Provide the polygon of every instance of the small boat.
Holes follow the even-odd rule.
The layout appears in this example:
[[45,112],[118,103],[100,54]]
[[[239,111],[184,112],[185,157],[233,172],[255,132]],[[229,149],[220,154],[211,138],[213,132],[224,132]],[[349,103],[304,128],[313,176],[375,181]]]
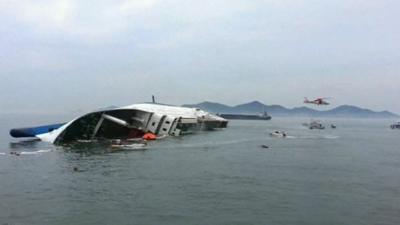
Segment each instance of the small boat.
[[270,134],[271,137],[276,137],[285,138],[287,136],[285,132],[281,131],[275,131],[271,133]]
[[330,125],[332,129],[335,129],[336,127],[336,125],[332,124]]
[[395,123],[391,125],[390,126],[391,129],[400,129],[400,122],[396,122],[398,123]]
[[309,128],[310,129],[325,129],[325,128],[320,122],[316,121],[313,121],[309,123],[303,123],[303,126],[305,126]]
[[316,121],[312,121],[314,122],[310,123],[309,129],[325,129],[325,127],[320,123]]

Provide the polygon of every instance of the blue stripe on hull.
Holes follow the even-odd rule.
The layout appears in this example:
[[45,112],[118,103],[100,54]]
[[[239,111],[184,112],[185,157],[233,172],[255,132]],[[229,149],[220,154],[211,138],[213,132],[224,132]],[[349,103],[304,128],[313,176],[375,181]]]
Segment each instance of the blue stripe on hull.
[[60,124],[55,124],[40,126],[36,127],[22,128],[18,128],[12,129],[10,130],[10,134],[11,136],[16,138],[27,137],[36,137],[36,135],[47,133],[60,127],[66,123],[58,123]]

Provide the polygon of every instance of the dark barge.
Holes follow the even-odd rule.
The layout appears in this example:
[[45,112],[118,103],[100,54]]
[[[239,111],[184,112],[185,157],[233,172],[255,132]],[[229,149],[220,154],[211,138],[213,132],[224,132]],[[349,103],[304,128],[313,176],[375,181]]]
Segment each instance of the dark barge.
[[265,112],[262,114],[258,114],[260,115],[254,114],[216,114],[219,116],[225,119],[232,120],[271,120],[271,116]]

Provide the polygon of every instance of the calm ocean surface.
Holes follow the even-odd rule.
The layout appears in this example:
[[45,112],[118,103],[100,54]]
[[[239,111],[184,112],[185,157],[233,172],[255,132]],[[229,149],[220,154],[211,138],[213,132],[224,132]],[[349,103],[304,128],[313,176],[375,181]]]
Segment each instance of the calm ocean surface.
[[[300,124],[310,121],[305,118],[275,118],[271,121],[231,121],[228,128],[221,131],[203,132],[193,135],[165,139],[150,143],[147,150],[109,153],[103,146],[92,149],[67,149],[40,142],[20,142],[7,136],[10,128],[66,121],[72,118],[67,116],[23,115],[0,115],[0,225],[35,224],[135,224],[152,225],[169,224],[173,225],[232,224],[299,224],[310,225],[335,224],[400,225],[400,131],[388,129],[393,120],[370,120],[322,119],[326,124],[335,123],[338,129],[308,130]],[[275,130],[285,130],[290,137],[283,139],[269,137],[268,133]],[[11,151],[21,152],[21,156],[11,155]],[[269,149],[260,148],[264,143]]]

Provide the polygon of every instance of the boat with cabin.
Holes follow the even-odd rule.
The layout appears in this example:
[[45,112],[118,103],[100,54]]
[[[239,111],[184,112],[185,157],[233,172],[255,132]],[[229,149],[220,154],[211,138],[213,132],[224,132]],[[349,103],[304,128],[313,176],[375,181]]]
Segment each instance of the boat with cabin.
[[395,123],[390,125],[390,128],[393,129],[400,129],[400,121]]

